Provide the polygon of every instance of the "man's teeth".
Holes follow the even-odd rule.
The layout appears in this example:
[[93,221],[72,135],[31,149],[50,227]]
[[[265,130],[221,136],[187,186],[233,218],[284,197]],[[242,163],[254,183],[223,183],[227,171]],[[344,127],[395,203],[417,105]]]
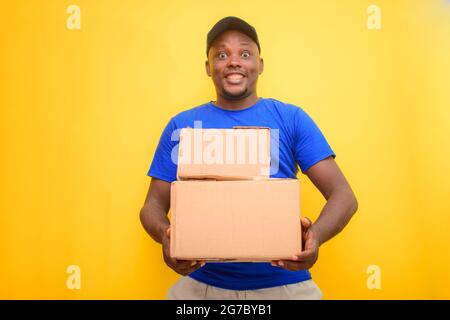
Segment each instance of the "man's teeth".
[[243,80],[244,76],[241,74],[231,74],[226,77],[227,82],[229,82],[231,84],[240,84]]
[[243,75],[239,74],[231,74],[226,77],[229,79],[239,79],[243,78]]

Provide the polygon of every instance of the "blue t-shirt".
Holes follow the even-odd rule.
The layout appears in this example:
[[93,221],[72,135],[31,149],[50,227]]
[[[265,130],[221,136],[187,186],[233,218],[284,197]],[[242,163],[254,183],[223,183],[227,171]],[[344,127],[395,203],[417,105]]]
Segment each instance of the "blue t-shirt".
[[[162,134],[150,168],[148,172],[149,176],[169,182],[176,181],[177,164],[172,161],[172,154],[176,155],[178,144],[179,129],[187,127],[198,127],[197,121],[201,121],[201,128],[232,128],[236,126],[260,126],[278,129],[278,139],[274,142],[271,138],[271,163],[278,162],[277,166],[271,169],[271,178],[295,178],[299,168],[304,173],[316,163],[330,156],[336,156],[318,127],[305,111],[299,107],[273,99],[260,98],[254,105],[242,110],[232,111],[223,109],[210,102],[180,113],[172,118],[167,125]],[[273,266],[269,263],[263,262],[209,262],[203,267],[198,269],[188,276],[206,284],[226,289],[237,290],[248,290],[265,288],[295,283],[311,279],[311,275],[308,270],[292,271]],[[277,147],[277,157],[274,161],[273,146]]]

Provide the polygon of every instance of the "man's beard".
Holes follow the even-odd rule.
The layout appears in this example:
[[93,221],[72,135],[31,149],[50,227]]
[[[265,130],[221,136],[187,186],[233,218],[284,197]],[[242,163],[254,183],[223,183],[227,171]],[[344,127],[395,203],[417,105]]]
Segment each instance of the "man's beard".
[[242,92],[237,94],[233,94],[224,89],[222,91],[222,97],[227,100],[241,100],[251,95],[251,92],[249,92],[248,88],[245,88]]

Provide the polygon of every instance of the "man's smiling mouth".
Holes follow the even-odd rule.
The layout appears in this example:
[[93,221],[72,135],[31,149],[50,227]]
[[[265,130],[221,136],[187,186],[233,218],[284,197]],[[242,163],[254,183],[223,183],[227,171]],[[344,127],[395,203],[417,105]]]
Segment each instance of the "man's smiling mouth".
[[238,84],[242,83],[243,80],[245,76],[241,73],[230,73],[225,76],[226,81],[231,84]]

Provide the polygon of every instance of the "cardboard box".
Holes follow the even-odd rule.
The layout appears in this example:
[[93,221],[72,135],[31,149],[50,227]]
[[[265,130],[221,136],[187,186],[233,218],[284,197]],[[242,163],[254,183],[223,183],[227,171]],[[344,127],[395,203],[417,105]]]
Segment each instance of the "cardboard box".
[[177,176],[177,180],[200,179],[233,180],[247,180],[268,179],[270,175],[270,128],[260,127],[235,127],[232,129],[219,129],[185,128],[181,129],[178,154]]
[[216,260],[229,261],[267,261],[279,259],[291,259],[292,256],[301,252],[300,197],[300,182],[295,179],[273,179],[256,181],[177,181],[172,183],[171,190],[171,244],[170,248],[171,256],[178,259],[200,259],[210,261]]

